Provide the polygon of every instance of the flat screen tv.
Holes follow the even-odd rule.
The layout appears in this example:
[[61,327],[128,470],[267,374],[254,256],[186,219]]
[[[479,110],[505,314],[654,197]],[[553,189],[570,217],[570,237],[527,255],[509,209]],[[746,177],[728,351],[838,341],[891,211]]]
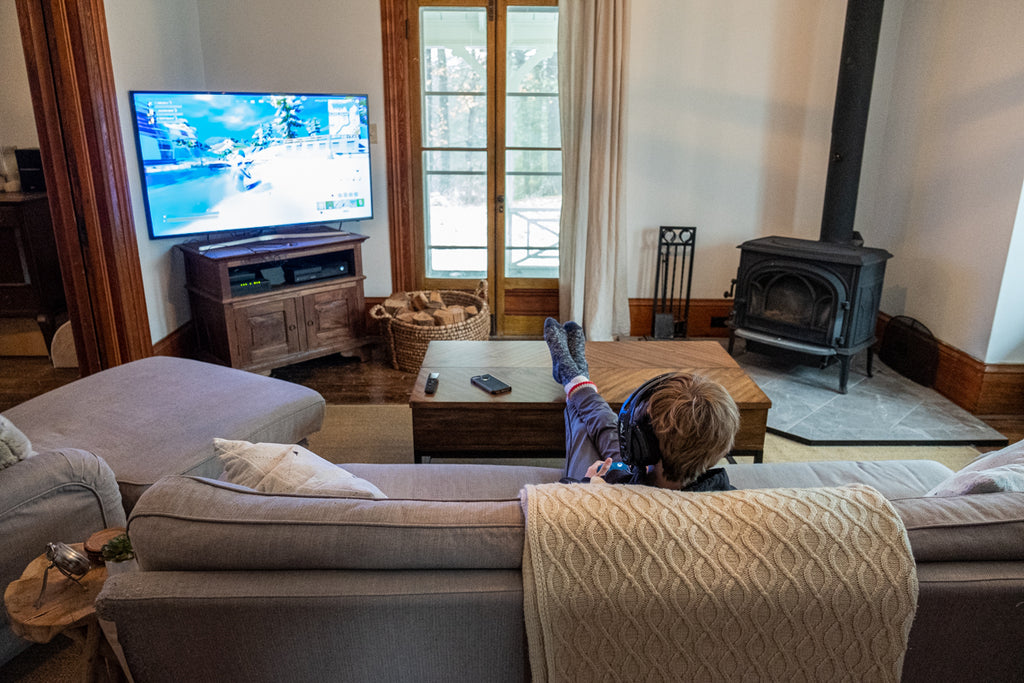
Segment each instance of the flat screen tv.
[[367,95],[343,94],[246,93],[130,91],[135,124],[135,135],[150,237],[156,239],[315,224],[328,224],[372,218],[372,205]]

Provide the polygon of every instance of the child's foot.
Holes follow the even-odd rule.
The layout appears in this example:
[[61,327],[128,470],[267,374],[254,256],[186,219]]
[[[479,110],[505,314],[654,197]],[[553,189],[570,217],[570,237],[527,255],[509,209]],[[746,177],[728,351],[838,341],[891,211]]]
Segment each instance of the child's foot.
[[552,359],[552,373],[554,380],[563,386],[577,376],[581,374],[574,362],[568,346],[565,330],[557,321],[550,317],[545,320],[544,331],[544,338],[547,343]]
[[564,324],[563,328],[566,334],[568,348],[574,363],[580,374],[589,378],[589,370],[585,352],[585,335],[582,327],[574,321],[569,321]]

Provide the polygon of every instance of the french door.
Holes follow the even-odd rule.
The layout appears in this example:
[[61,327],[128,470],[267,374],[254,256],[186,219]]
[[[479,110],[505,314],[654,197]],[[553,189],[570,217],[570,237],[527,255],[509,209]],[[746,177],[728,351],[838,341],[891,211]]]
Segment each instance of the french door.
[[555,0],[409,0],[410,102],[414,102],[412,166],[415,275],[425,288],[472,289],[481,278],[487,281],[497,335],[538,334],[546,314],[557,314],[558,230],[561,205],[561,153],[558,108],[557,39],[558,12]]

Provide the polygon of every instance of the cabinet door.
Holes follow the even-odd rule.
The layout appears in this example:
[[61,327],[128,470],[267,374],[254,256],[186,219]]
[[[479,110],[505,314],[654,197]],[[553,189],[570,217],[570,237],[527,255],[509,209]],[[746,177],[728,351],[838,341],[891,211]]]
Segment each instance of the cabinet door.
[[332,346],[341,341],[353,339],[359,336],[361,319],[358,314],[362,309],[360,289],[356,282],[333,289],[304,296],[303,302],[306,331],[306,343],[309,350]]
[[281,358],[302,351],[302,334],[296,309],[296,302],[292,299],[283,298],[234,307],[238,358],[238,364],[243,367]]

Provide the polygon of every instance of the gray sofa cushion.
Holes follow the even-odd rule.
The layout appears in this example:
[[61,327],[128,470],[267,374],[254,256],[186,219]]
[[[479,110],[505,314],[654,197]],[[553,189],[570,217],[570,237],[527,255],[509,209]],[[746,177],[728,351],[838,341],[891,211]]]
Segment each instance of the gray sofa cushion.
[[379,464],[345,463],[344,468],[353,474],[374,483],[389,497],[422,500],[504,500],[518,498],[520,490],[526,485],[557,482],[564,474],[560,469],[542,467],[522,466],[453,464]]
[[891,500],[904,522],[915,558],[919,562],[1002,561],[1024,561],[1024,493],[1006,492],[952,497],[936,497],[932,496]]
[[201,478],[172,476],[161,479],[144,493],[130,516],[128,530],[142,570],[219,570],[338,569],[432,569],[453,568],[510,569],[520,567],[523,541],[523,518],[518,498],[502,500],[431,501],[396,499],[343,499],[298,495],[264,494],[232,484]]
[[877,489],[888,499],[912,497],[923,495],[934,486],[953,474],[952,470],[938,462],[927,460],[892,460],[888,461],[843,461],[776,463],[730,465],[726,467],[731,482],[739,489],[768,488],[838,486],[853,483],[867,484]]
[[156,356],[121,365],[81,379],[20,404],[3,413],[23,431],[37,450],[71,447],[89,450],[104,459],[115,473],[126,510],[130,510],[143,491],[160,477],[171,473],[216,477],[222,469],[213,447],[213,437],[285,443],[295,443],[321,428],[325,400],[316,392],[299,385],[230,368],[186,359]]

